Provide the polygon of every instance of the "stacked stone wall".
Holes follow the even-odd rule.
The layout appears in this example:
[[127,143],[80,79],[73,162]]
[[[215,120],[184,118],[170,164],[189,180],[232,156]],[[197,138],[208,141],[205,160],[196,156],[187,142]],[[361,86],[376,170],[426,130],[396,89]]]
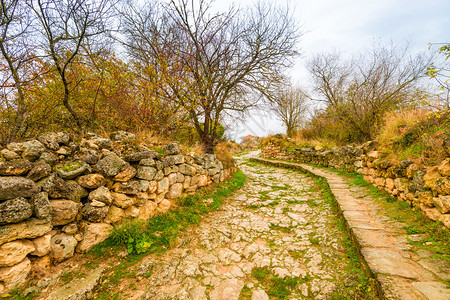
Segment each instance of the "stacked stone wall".
[[75,252],[84,252],[106,239],[114,226],[128,219],[147,219],[159,213],[167,212],[174,203],[175,199],[210,184],[223,181],[235,171],[235,167],[224,169],[221,161],[213,154],[202,155],[182,153],[176,143],[164,146],[164,155],[154,151],[147,144],[138,142],[133,134],[118,131],[107,138],[95,135],[91,135],[77,143],[73,142],[69,134],[61,132],[45,134],[36,139],[19,143],[10,143],[0,151],[0,295],[25,281],[32,270],[36,271],[72,257]]
[[269,141],[261,148],[261,157],[266,158],[281,159],[339,169],[351,172],[353,171],[363,175],[366,182],[370,183],[387,192],[394,197],[407,202],[412,206],[421,209],[427,217],[434,221],[440,221],[448,228],[450,228],[450,158],[445,159],[436,166],[426,166],[416,163],[410,159],[404,159],[400,161],[387,158],[382,152],[378,151],[376,142],[369,142],[359,147],[349,146],[338,149],[325,150],[320,147],[305,147],[288,150],[280,148],[276,142]]

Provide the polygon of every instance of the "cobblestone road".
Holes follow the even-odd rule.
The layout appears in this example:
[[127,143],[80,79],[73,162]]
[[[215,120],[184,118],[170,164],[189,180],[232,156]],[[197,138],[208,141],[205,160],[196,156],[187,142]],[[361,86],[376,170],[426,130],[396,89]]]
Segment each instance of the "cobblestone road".
[[245,187],[238,192],[217,211],[206,217],[199,227],[190,230],[184,235],[182,245],[168,252],[157,260],[144,261],[141,266],[141,273],[152,269],[151,279],[144,295],[145,299],[254,299],[329,299],[332,293],[340,294],[343,290],[358,284],[358,277],[349,273],[351,262],[346,253],[345,242],[345,234],[338,229],[336,216],[331,206],[321,195],[320,190],[313,179],[297,172],[246,162],[241,158],[241,168],[248,177]]

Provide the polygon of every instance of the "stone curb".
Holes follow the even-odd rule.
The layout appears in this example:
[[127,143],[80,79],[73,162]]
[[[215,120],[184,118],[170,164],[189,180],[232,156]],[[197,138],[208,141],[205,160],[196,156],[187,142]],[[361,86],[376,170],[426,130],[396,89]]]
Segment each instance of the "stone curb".
[[352,241],[358,250],[359,258],[361,262],[365,267],[366,274],[373,278],[380,299],[449,299],[450,291],[444,284],[436,280],[437,276],[405,256],[404,245],[395,240],[400,236],[392,233],[389,228],[384,228],[384,224],[370,215],[370,208],[361,203],[350,194],[348,184],[339,176],[335,174],[330,174],[326,171],[315,168],[309,165],[269,160],[258,158],[251,158],[251,161],[272,165],[279,167],[293,169],[324,179],[334,199],[339,212],[337,216],[342,216],[348,233]]

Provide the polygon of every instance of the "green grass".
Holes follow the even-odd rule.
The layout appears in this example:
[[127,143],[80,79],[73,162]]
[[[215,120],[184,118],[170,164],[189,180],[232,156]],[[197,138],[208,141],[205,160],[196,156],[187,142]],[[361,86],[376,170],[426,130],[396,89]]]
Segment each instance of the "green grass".
[[[234,192],[242,187],[246,178],[242,172],[236,172],[229,181],[215,185],[214,190],[207,190],[182,198],[177,201],[178,206],[166,213],[158,215],[144,222],[135,220],[129,221],[118,227],[116,227],[108,239],[104,242],[94,247],[91,252],[97,255],[103,255],[108,248],[122,249],[126,248],[129,254],[152,253],[164,251],[173,246],[180,232],[189,226],[199,224],[204,214],[218,209],[221,205],[224,199],[232,195]],[[211,203],[205,203],[205,199],[212,199]]]
[[[135,265],[139,263],[146,254],[153,253],[161,254],[174,246],[180,233],[189,226],[198,225],[202,219],[202,215],[218,209],[226,198],[242,187],[246,179],[245,175],[241,172],[236,172],[229,181],[217,184],[212,188],[201,191],[195,194],[177,200],[177,207],[164,214],[158,215],[146,221],[130,221],[116,228],[107,240],[100,244],[95,246],[90,252],[95,257],[99,258],[105,255],[110,255],[126,249],[130,255],[121,260],[119,265],[112,265],[106,275],[107,283],[103,284],[97,293],[96,299],[121,299],[121,295],[115,291],[115,287],[119,285],[123,278],[135,278],[136,270]],[[147,277],[151,276],[151,270],[144,276]],[[130,286],[131,290],[136,286]],[[205,202],[210,199],[214,201]]]
[[310,279],[308,276],[303,279],[296,277],[288,277],[282,278],[278,277],[271,273],[268,267],[256,267],[252,269],[252,276],[261,284],[266,288],[267,293],[271,299],[287,299],[298,286],[301,283],[309,281]]

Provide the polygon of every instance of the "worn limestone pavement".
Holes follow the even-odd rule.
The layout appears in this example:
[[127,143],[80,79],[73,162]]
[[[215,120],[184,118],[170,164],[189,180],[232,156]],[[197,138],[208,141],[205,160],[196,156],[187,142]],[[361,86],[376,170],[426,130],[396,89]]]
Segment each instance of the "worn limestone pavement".
[[433,257],[428,251],[412,247],[407,241],[421,238],[417,235],[407,235],[401,224],[390,219],[373,200],[367,193],[367,189],[359,187],[350,187],[343,178],[332,171],[303,164],[299,164],[255,158],[252,160],[281,167],[298,169],[326,179],[345,219],[350,232],[359,248],[363,258],[378,281],[381,291],[381,296],[387,299],[418,299],[445,300],[450,299],[450,290],[444,282],[450,280],[450,264],[445,260]]
[[[139,273],[151,272],[150,280],[141,294],[134,295],[143,299],[210,299],[214,300],[253,299],[329,299],[333,293],[338,295],[358,285],[358,277],[348,273],[350,262],[344,248],[344,233],[337,228],[335,215],[330,204],[325,202],[318,189],[314,189],[315,185],[314,180],[298,172],[261,165],[245,165],[241,159],[240,167],[250,178],[243,189],[237,193],[217,211],[205,218],[199,226],[186,233],[181,246],[168,252],[160,258],[142,262]],[[347,295],[352,297],[352,290]]]

